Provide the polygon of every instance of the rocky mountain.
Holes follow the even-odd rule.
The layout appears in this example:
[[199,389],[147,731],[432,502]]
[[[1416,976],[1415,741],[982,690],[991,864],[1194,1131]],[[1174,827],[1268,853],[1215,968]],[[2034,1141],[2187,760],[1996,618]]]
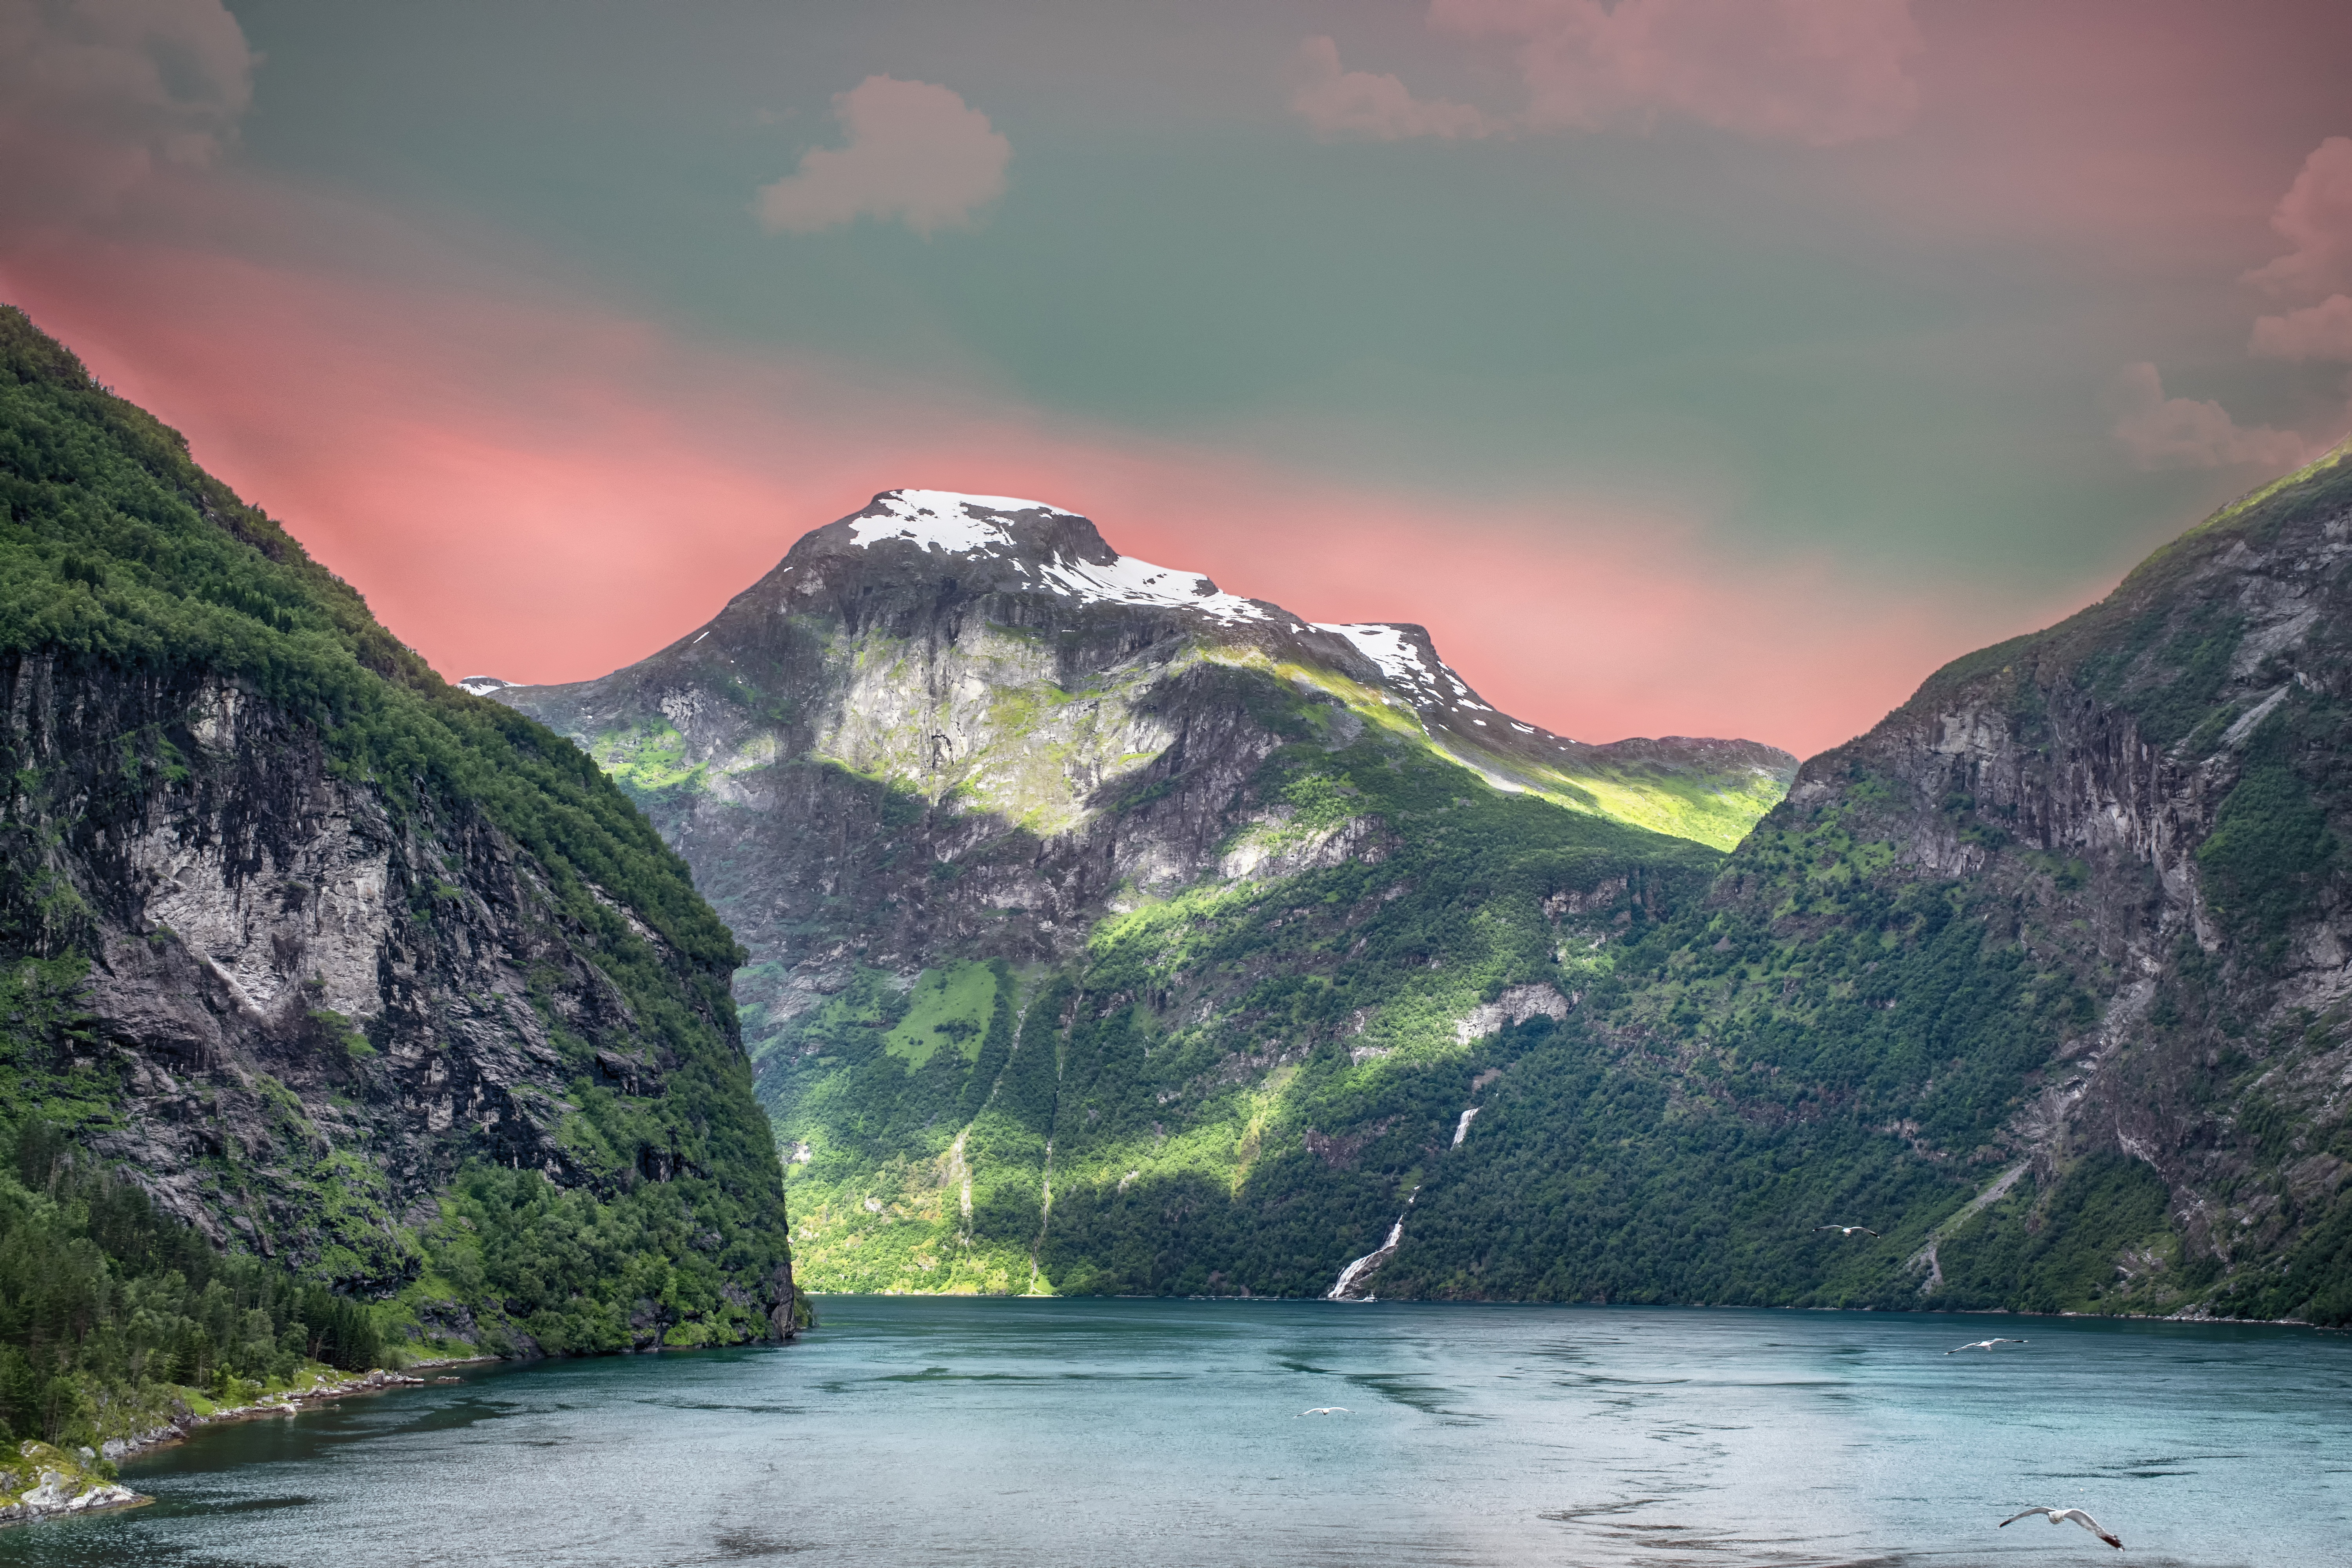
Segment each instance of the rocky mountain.
[[1727,859],[1696,840],[1738,832],[1737,770],[1774,764],[1740,742],[1582,748],[1491,713],[1409,628],[1323,627],[1112,554],[1079,519],[1017,503],[896,493],[802,542],[776,572],[681,645],[598,683],[499,693],[581,739],[646,805],[755,952],[740,980],[816,1275],[838,1288],[1282,1292],[2156,1312],[2352,1321],[2347,858],[2352,461],[2342,449],[2219,512],[2064,625],[1956,661],[1867,735],[1814,760]]
[[466,681],[573,738],[629,790],[751,952],[735,984],[766,1100],[788,1145],[804,1276],[819,1288],[1322,1290],[1366,1232],[1392,1219],[1397,1161],[1452,1127],[1469,1080],[1466,1043],[1505,1018],[1563,1015],[1588,959],[1704,885],[1726,848],[1784,793],[1795,759],[1755,742],[1675,739],[1588,745],[1510,718],[1482,700],[1412,626],[1313,624],[1198,577],[1119,555],[1084,517],[1014,499],[897,490],[800,540],[774,570],[680,642],[603,679],[554,688]]
[[[1672,1300],[1836,1301],[2352,1320],[2352,443],[2222,510],[2141,564],[2110,596],[2057,626],[1954,661],[1867,735],[1806,763],[1790,795],[1729,859],[1706,896],[1626,950],[1572,1016],[1504,1067],[1470,1150],[1436,1171],[1379,1284],[1399,1293]],[[1876,1238],[1813,1230],[1828,1222],[1869,1226]]]
[[741,954],[676,858],[587,757],[516,712],[446,685],[276,524],[194,466],[179,437],[105,391],[17,310],[0,308],[0,1115],[54,1125],[220,1247],[273,1260],[306,1280],[377,1305],[383,1326],[433,1342],[528,1352],[728,1342],[790,1333],[795,1305],[779,1164],[752,1088],[728,983]]

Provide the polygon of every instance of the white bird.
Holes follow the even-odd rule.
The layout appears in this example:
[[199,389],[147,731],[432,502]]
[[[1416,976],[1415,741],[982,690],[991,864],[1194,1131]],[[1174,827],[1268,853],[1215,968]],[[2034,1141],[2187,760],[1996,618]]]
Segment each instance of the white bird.
[[2000,1527],[2027,1517],[2044,1515],[2053,1525],[2069,1521],[2078,1524],[2112,1547],[2123,1549],[2121,1541],[2102,1528],[2092,1517],[2079,1508],[2059,1509],[2042,1506],[2027,1509],[2001,1521]]
[[1847,1237],[1858,1232],[1875,1238],[1880,1233],[1864,1226],[1857,1226],[1822,1225],[1813,1227],[1817,1231],[1835,1230]]
[[1990,1351],[2002,1343],[2027,1343],[2028,1340],[1997,1337],[1968,1343],[1947,1352],[1948,1355],[1971,1349],[1984,1349]]
[[1328,1406],[1313,1408],[1301,1412],[1300,1415],[1328,1415],[1333,1414],[1345,1414],[1353,1413],[1347,1407]]

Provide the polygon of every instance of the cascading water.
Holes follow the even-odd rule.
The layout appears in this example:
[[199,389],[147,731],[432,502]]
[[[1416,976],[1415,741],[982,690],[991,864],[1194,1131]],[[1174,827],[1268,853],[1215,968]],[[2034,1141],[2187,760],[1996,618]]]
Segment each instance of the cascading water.
[[[1353,1300],[1350,1292],[1362,1279],[1387,1261],[1396,1251],[1402,1240],[1405,1215],[1401,1214],[1382,1245],[1370,1253],[1348,1262],[1327,1295],[1326,1300]],[[1450,1147],[1458,1147],[1463,1143],[1472,1121],[1481,1108],[1473,1104],[1461,1112]],[[1415,1194],[1408,1198],[1408,1211],[1417,1194],[1417,1188]]]
[[1328,1300],[1349,1300],[1348,1293],[1359,1279],[1383,1263],[1394,1253],[1402,1239],[1404,1218],[1401,1214],[1381,1248],[1348,1263],[1327,1296]]

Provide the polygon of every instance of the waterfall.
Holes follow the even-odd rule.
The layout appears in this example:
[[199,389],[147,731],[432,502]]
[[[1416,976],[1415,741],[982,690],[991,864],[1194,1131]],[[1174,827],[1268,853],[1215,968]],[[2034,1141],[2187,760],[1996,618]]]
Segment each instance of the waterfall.
[[[1394,1254],[1402,1241],[1405,1215],[1401,1214],[1382,1245],[1372,1252],[1349,1262],[1342,1269],[1327,1296],[1327,1300],[1351,1300],[1349,1292],[1369,1275],[1383,1264]],[[1463,1143],[1470,1125],[1481,1108],[1474,1104],[1461,1112],[1450,1147],[1458,1147]],[[1417,1189],[1408,1199],[1408,1212],[1417,1194]]]
[[1372,1252],[1351,1261],[1344,1267],[1326,1300],[1348,1300],[1348,1293],[1360,1279],[1387,1260],[1400,1246],[1405,1217],[1401,1214],[1382,1246]]

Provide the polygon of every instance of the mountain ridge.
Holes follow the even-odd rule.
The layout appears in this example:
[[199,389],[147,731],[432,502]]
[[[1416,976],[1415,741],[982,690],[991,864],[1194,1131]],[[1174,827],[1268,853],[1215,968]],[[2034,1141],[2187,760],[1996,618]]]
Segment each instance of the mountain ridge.
[[1605,1068],[1716,1127],[1772,1119],[1837,1145],[1838,1215],[1864,1215],[1885,1236],[1809,1264],[1810,1239],[1774,1216],[1715,1210],[1728,1259],[1629,1280],[1570,1225],[1538,1228],[1563,1273],[1550,1285],[1475,1281],[1462,1262],[1504,1216],[1576,1174],[1577,1114],[1556,1096],[1518,1097],[1520,1152],[1423,1200],[1431,1229],[1401,1248],[1385,1285],[1412,1293],[1667,1291],[1680,1299],[1741,1299],[1738,1278],[1787,1279],[1790,1299],[1834,1302],[2352,1321],[2352,1131],[2343,1089],[2352,1049],[2352,788],[2343,760],[2352,753],[2352,443],[2254,490],[2154,552],[2103,599],[2051,627],[1948,661],[1872,731],[1805,763],[1789,796],[1728,859],[1707,897],[1662,929],[1532,1058],[1559,1073]]
[[[1433,744],[1504,789],[1528,789],[1568,806],[1727,847],[1752,817],[1751,802],[1783,788],[1797,759],[1762,742],[1685,737],[1633,738],[1600,744],[1580,742],[1499,713],[1438,656],[1426,628],[1409,623],[1321,624],[1297,617],[1272,602],[1231,595],[1202,574],[1154,565],[1117,552],[1089,519],[1042,502],[930,490],[887,490],[855,513],[802,535],[780,563],[707,623],[629,668],[684,658],[742,606],[773,600],[803,613],[820,606],[855,620],[855,607],[837,597],[843,574],[869,594],[877,577],[929,580],[950,559],[958,573],[941,579],[943,594],[1064,601],[1076,607],[1121,606],[1193,616],[1221,642],[1253,647],[1276,665],[1294,661],[1342,673],[1411,711]],[[1693,780],[1736,797],[1685,815],[1643,798]],[[536,688],[476,675],[458,683],[483,693],[576,690],[596,681]]]
[[[1076,1222],[1075,1162],[1092,1160],[1139,1201],[1162,1180],[1235,1226],[1283,1197],[1290,1159],[1260,1159],[1272,1126],[1319,1116],[1286,1088],[1323,1041],[1354,1068],[1382,1061],[1417,1081],[1462,1052],[1462,1023],[1506,994],[1552,996],[1559,920],[1628,921],[1689,879],[1779,795],[1793,758],[1751,742],[1635,742],[1594,748],[1494,710],[1411,627],[1320,626],[1199,577],[1118,555],[1084,518],[1006,498],[885,491],[863,510],[813,531],[705,626],[600,681],[491,690],[583,744],[648,812],[752,953],[735,985],[768,1103],[785,1142],[812,1279],[835,1288],[911,1288],[928,1272],[1000,1288],[1111,1288],[1110,1259],[1062,1230]],[[977,1207],[922,1221],[946,1252],[919,1252],[903,1226],[879,1248],[863,1227],[892,1205],[857,1185],[877,1180],[929,1215],[919,1167],[960,1191],[970,1176]],[[1229,967],[1139,978],[1180,926],[1234,947]],[[1255,1290],[1328,1285],[1324,1240],[1267,1258]],[[1100,1009],[1130,1012],[1128,1044],[1069,1083]],[[1272,996],[1307,975],[1273,956],[1297,939],[1323,1004],[1264,1037],[1301,1002]],[[1328,883],[1328,918],[1301,923],[1281,901],[1307,882]],[[1387,1205],[1348,1176],[1328,1201]]]

